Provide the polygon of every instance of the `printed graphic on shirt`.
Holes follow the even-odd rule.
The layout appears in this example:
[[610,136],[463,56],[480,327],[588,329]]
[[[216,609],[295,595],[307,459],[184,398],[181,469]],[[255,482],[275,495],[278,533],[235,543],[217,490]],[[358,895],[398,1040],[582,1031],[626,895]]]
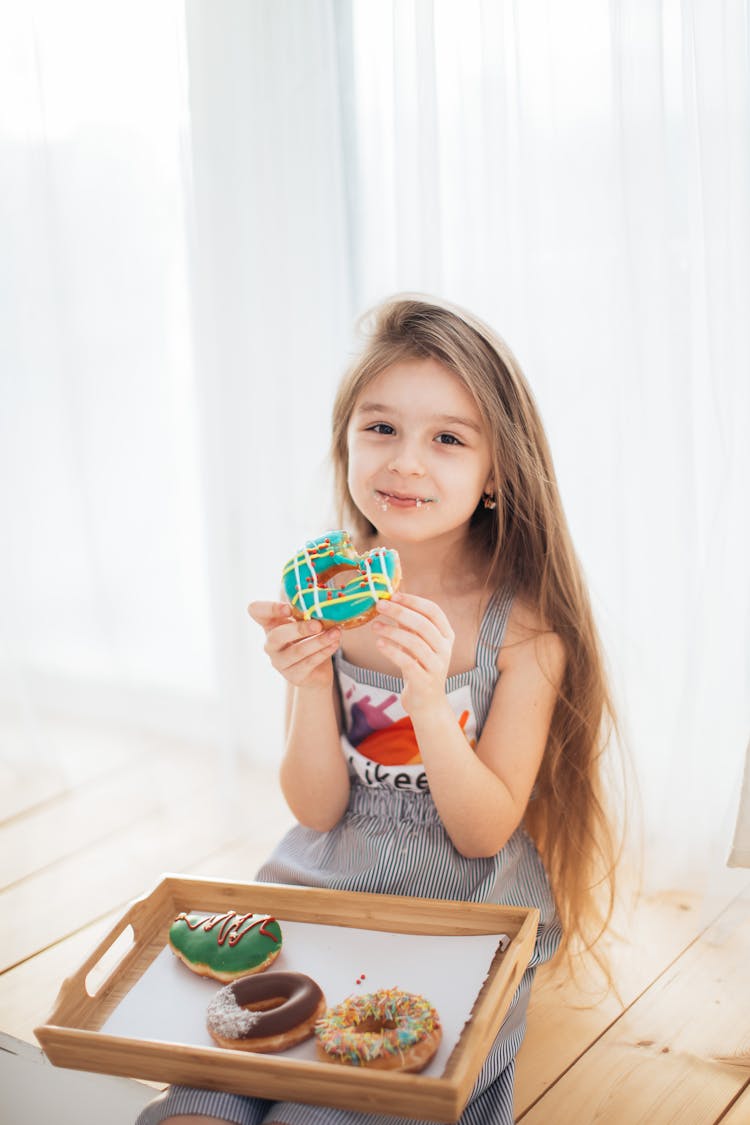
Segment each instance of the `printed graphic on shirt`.
[[[404,711],[398,695],[383,689],[360,683],[339,668],[338,672],[344,709],[344,731],[342,746],[351,770],[366,784],[390,786],[399,789],[427,791],[428,784],[411,719]],[[448,693],[448,700],[460,726],[471,746],[476,747],[476,722],[472,707],[470,687],[467,683]]]

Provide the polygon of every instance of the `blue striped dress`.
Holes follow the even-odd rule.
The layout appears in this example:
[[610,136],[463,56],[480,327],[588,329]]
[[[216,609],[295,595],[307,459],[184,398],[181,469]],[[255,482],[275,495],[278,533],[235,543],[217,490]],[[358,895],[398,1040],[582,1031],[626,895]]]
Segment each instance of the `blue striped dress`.
[[[515,1057],[523,1037],[528,997],[536,968],[556,952],[561,935],[547,876],[534,845],[520,827],[498,854],[485,858],[467,858],[458,853],[450,841],[431,798],[410,721],[400,705],[401,679],[352,665],[340,653],[334,658],[344,713],[342,744],[352,779],[349,806],[341,822],[324,834],[297,825],[284,837],[258,873],[257,880],[349,891],[360,891],[536,907],[541,913],[535,949],[503,1024],[480,1073],[459,1125],[512,1125]],[[407,1119],[284,1102],[276,1103],[240,1096],[173,1086],[142,1112],[136,1125],[154,1125],[176,1114],[203,1114],[241,1125],[280,1122],[289,1125],[411,1125]],[[502,591],[491,598],[480,627],[474,669],[448,678],[445,692],[468,741],[475,746],[487,716],[497,678],[497,656],[506,629],[512,598]]]

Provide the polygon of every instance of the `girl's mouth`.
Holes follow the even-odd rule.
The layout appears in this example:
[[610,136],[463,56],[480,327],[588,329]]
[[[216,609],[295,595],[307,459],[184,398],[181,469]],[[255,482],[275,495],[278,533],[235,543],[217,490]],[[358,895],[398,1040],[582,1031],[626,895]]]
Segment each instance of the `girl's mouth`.
[[391,508],[423,508],[436,503],[438,499],[430,497],[412,496],[409,495],[375,490],[375,499],[381,509],[385,511]]

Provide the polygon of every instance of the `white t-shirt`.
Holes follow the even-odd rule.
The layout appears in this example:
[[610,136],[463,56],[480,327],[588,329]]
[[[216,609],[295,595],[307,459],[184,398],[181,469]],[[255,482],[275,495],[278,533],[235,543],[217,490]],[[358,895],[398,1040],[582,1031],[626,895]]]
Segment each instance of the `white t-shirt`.
[[[429,786],[411,721],[401,704],[399,695],[390,690],[359,682],[338,666],[337,672],[344,714],[341,744],[351,773],[365,785],[390,787],[400,790],[427,791]],[[469,683],[465,683],[447,693],[447,699],[469,744],[475,749],[477,729]]]

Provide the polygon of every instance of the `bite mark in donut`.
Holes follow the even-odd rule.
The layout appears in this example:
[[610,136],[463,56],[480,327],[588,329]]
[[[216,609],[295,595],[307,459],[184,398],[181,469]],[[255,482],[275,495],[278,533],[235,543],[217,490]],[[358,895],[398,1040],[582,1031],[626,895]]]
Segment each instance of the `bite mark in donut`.
[[259,976],[250,976],[235,981],[219,991],[209,1005],[207,1013],[207,1025],[212,1038],[220,1047],[266,1053],[282,1051],[312,1036],[316,1022],[325,1010],[326,1002],[320,987],[309,977],[301,973],[276,971]]
[[[319,619],[325,628],[353,628],[364,624],[375,615],[378,600],[390,598],[400,585],[401,571],[398,552],[384,548],[376,548],[362,555],[357,553],[347,532],[338,530],[308,542],[287,562],[282,575],[282,585],[294,616],[299,620]],[[351,579],[342,586],[330,586],[331,579],[344,572],[351,572]]]
[[316,1025],[315,1032],[319,1057],[325,1061],[338,1064],[414,1072],[423,1070],[435,1053],[443,1036],[438,1013],[424,997],[395,988],[348,998],[326,1012]]
[[250,913],[241,915],[232,910],[223,914],[203,915],[181,913],[170,927],[168,939],[171,950],[195,973],[226,982],[246,975],[264,971],[276,958],[282,949],[282,937],[280,925],[272,916]]

